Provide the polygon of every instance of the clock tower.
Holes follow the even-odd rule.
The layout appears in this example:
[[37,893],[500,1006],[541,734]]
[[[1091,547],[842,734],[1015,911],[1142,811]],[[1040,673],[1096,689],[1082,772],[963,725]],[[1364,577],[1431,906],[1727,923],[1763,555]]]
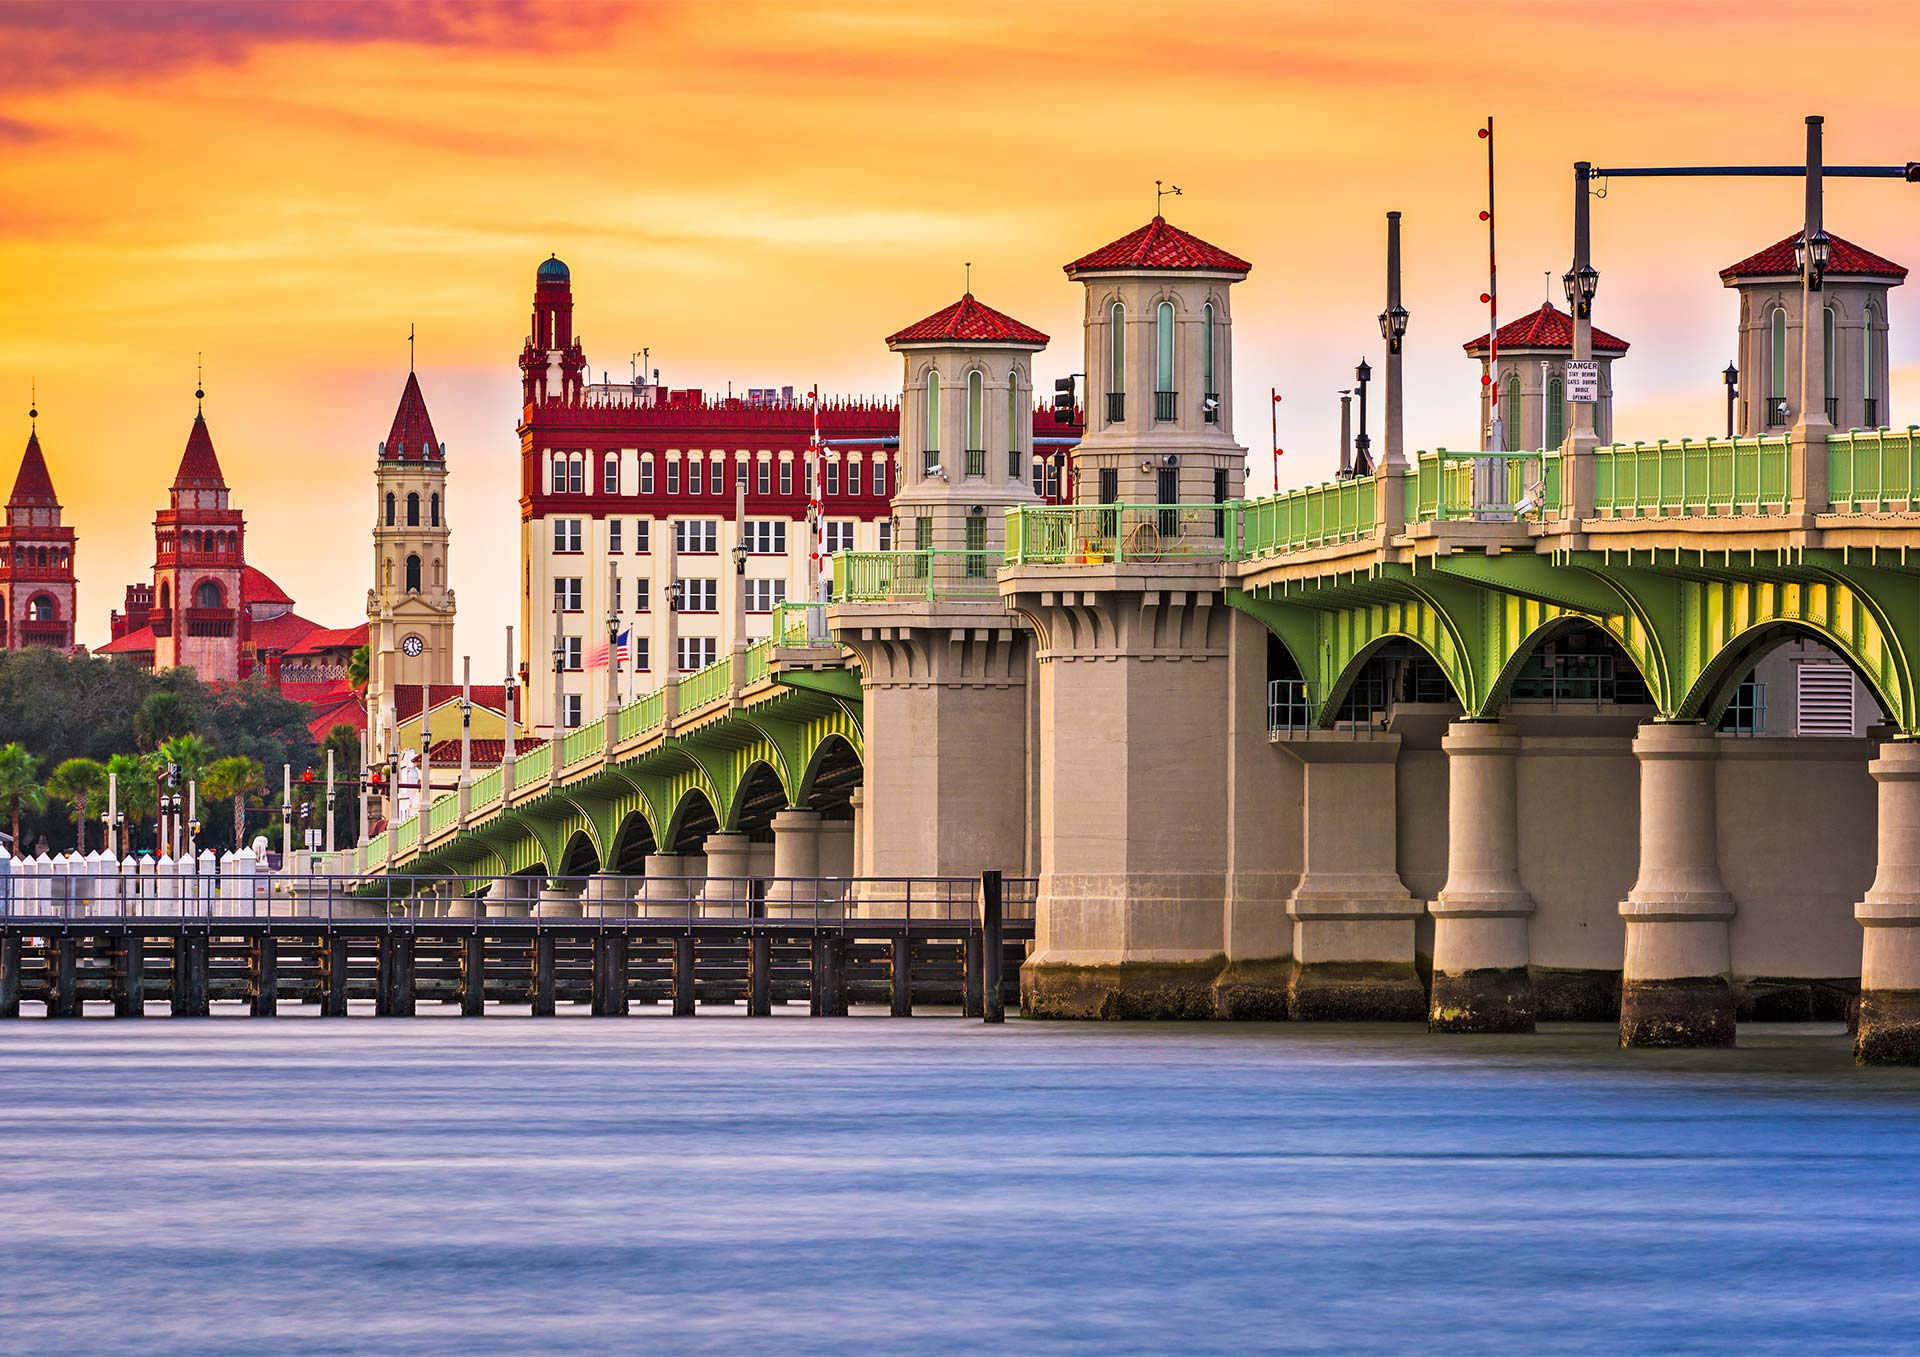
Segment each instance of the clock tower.
[[376,479],[373,584],[367,598],[370,652],[368,707],[370,723],[384,731],[389,723],[396,689],[451,682],[455,595],[449,584],[449,540],[445,448],[436,438],[416,374],[410,370],[388,438],[379,445]]

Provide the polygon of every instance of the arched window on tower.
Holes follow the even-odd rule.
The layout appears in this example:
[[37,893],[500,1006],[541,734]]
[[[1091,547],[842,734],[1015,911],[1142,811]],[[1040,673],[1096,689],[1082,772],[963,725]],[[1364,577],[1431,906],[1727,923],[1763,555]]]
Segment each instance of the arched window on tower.
[[394,493],[388,492],[385,498],[385,524],[390,527],[395,525],[396,515],[396,497]]
[[440,495],[435,491],[430,497],[430,525],[436,528],[440,526]]
[[966,474],[973,476],[984,475],[984,376],[977,368],[969,372],[967,380],[966,431]]
[[217,582],[209,579],[200,581],[194,588],[192,606],[197,609],[217,610],[223,606],[221,589]]
[[926,375],[926,422],[923,461],[924,473],[930,473],[939,466],[940,383],[937,371],[930,368]]
[[29,601],[26,620],[34,622],[52,622],[57,620],[55,603],[51,597],[43,594],[36,596]]
[[1547,386],[1546,435],[1544,448],[1557,448],[1565,440],[1566,406],[1563,381],[1558,376],[1550,379]]
[[407,526],[414,527],[420,525],[420,500],[418,494],[410,492],[407,497]]
[[1862,339],[1862,361],[1864,404],[1863,427],[1878,428],[1882,426],[1877,397],[1875,342],[1876,315],[1870,304],[1863,310]]
[[1009,368],[1007,399],[1008,443],[1008,478],[1017,481],[1024,480],[1021,426],[1020,372],[1017,365]]
[[1109,423],[1123,421],[1125,413],[1125,326],[1126,316],[1124,304],[1117,301],[1110,307],[1110,364],[1107,419]]
[[158,611],[164,614],[171,611],[171,601],[170,586],[168,582],[163,580],[160,586]]
[[1174,420],[1176,399],[1175,388],[1175,312],[1171,301],[1161,301],[1156,308],[1155,333],[1156,357],[1154,418],[1157,423]]
[[1521,384],[1518,374],[1509,376],[1506,386],[1505,407],[1503,417],[1503,435],[1500,447],[1496,451],[1519,449],[1522,435],[1521,423],[1522,407]]
[[1823,345],[1824,349],[1823,394],[1825,399],[1827,415],[1830,421],[1837,421],[1838,415],[1837,366],[1837,317],[1835,309],[1828,305],[1824,310]]
[[1787,422],[1787,382],[1788,360],[1786,314],[1783,308],[1776,306],[1770,313],[1768,322],[1769,344],[1769,367],[1770,385],[1764,396],[1766,403],[1765,426],[1770,427],[1784,426]]
[[1215,423],[1219,422],[1218,389],[1216,382],[1216,370],[1214,317],[1216,308],[1209,302],[1202,307],[1203,415],[1206,423]]
[[405,588],[408,593],[418,593],[422,586],[422,565],[421,558],[416,554],[409,554],[406,559],[405,570]]

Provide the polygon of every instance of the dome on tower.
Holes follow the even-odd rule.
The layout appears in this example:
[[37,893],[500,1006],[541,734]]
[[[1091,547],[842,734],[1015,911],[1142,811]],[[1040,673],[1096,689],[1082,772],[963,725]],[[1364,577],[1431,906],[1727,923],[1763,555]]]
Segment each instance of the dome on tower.
[[562,261],[558,260],[557,255],[550,255],[549,259],[540,263],[537,272],[537,281],[542,282],[554,281],[559,282],[566,282],[570,280],[570,273],[567,265]]

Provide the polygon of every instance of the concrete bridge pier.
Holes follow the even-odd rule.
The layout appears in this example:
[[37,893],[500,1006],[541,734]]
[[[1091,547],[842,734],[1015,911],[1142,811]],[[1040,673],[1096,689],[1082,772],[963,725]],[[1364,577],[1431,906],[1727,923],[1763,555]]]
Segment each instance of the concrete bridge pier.
[[582,893],[581,887],[572,882],[552,882],[539,886],[534,913],[541,918],[576,918],[583,916]]
[[820,851],[823,820],[818,811],[791,808],[775,813],[771,823],[773,835],[773,877],[765,897],[769,915],[781,917],[797,913],[809,917],[818,903],[819,892],[813,879],[820,876]]
[[701,917],[742,917],[749,913],[752,842],[746,833],[719,831],[707,835],[703,843],[706,880],[697,893]]
[[648,855],[644,861],[644,876],[634,897],[641,915],[654,914],[681,917],[687,913],[688,902],[697,895],[704,872],[704,861],[699,854],[657,853]]
[[1304,865],[1301,880],[1287,903],[1294,925],[1294,965],[1288,992],[1288,1015],[1297,1020],[1419,1021],[1428,1015],[1428,999],[1415,965],[1416,925],[1424,910],[1399,877],[1396,797],[1400,736],[1326,731],[1289,741],[1283,747],[1305,765]]
[[581,896],[583,912],[586,917],[623,917],[630,913],[629,903],[635,892],[636,880],[628,874],[603,871],[592,876],[587,882]]
[[1640,857],[1637,881],[1619,909],[1626,923],[1620,1028],[1622,1046],[1730,1047],[1735,1041],[1735,997],[1731,983],[1730,923],[1736,906],[1722,879],[1718,862],[1716,735],[1710,727],[1698,722],[1655,722],[1642,726],[1633,744],[1640,766]]
[[1535,1025],[1535,1004],[1529,972],[1529,930],[1534,904],[1519,875],[1517,760],[1521,746],[1519,734],[1503,722],[1453,721],[1442,741],[1448,768],[1448,872],[1446,883],[1428,909],[1434,920],[1433,965],[1428,1027],[1435,1032],[1531,1032]]
[[1860,1064],[1920,1064],[1920,742],[1903,741],[1885,743],[1869,768],[1878,785],[1878,861],[1874,882],[1854,912],[1864,931],[1860,1005],[1855,1055]]
[[527,917],[531,908],[528,893],[530,879],[516,876],[495,877],[484,895],[484,912],[487,917]]

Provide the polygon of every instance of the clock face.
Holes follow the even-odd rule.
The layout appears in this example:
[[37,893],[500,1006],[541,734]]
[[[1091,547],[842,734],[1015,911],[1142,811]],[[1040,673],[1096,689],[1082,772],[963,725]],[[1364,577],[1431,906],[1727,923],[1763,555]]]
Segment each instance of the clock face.
[[402,650],[409,657],[418,657],[423,653],[424,647],[423,638],[416,634],[410,634],[402,640]]

